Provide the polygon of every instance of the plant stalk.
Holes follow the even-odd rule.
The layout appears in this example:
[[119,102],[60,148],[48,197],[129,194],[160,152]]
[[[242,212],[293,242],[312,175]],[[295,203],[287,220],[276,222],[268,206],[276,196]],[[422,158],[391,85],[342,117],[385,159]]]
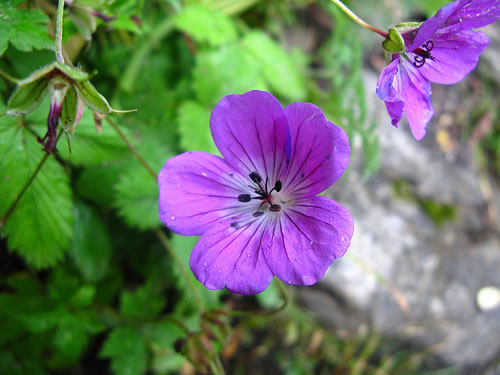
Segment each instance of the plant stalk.
[[370,25],[364,21],[353,12],[344,4],[339,0],[329,0],[331,1],[336,5],[348,16],[355,22],[361,26],[384,37],[385,38],[387,38],[388,34],[388,33],[371,25]]
[[63,23],[64,7],[65,0],[59,0],[58,5],[56,17],[56,25],[55,48],[55,52],[57,61],[63,64],[65,63],[62,46]]

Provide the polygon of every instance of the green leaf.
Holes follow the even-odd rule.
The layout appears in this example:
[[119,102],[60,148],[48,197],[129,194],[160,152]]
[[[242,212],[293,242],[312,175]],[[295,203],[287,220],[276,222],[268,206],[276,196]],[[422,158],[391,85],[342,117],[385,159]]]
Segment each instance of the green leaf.
[[193,74],[193,88],[196,93],[199,101],[212,108],[223,96],[230,94],[240,94],[255,89],[266,90],[267,87],[261,78],[260,65],[250,53],[244,49],[237,42],[226,46],[223,46],[216,50],[201,52],[197,55],[196,64]]
[[89,336],[82,322],[74,315],[66,314],[59,322],[54,335],[52,338],[52,344],[56,350],[53,352],[53,356],[48,360],[50,367],[57,368],[67,367],[78,362],[81,355],[89,342]]
[[143,337],[139,334],[137,330],[132,327],[120,327],[114,329],[105,341],[100,353],[100,356],[111,359],[111,368],[115,375],[139,375],[144,373],[147,367],[147,352],[146,343]]
[[86,167],[78,177],[75,188],[79,195],[85,198],[104,206],[110,206],[115,199],[115,186],[118,182],[120,176],[126,168],[127,163],[118,163],[118,164],[99,166]]
[[227,43],[236,39],[237,35],[236,27],[231,18],[221,12],[211,9],[199,4],[196,4],[185,7],[175,18],[175,24],[178,29],[191,35],[196,40],[200,42],[207,42],[212,45],[219,45]]
[[13,44],[16,48],[22,51],[31,51],[34,49],[53,49],[53,42],[49,36],[47,26],[49,19],[43,12],[37,9],[27,10],[16,9],[14,4],[10,1],[2,1],[0,4],[0,30],[3,30],[0,34],[0,56],[4,53],[7,48],[9,43]]
[[191,150],[203,151],[215,154],[219,154],[218,150],[213,140],[209,125],[210,115],[210,110],[202,105],[195,102],[188,101],[183,103],[179,106],[178,121],[179,126],[178,129],[180,137],[180,146],[185,150]]
[[[71,154],[68,147],[61,142],[58,148],[60,156],[75,165],[80,165],[89,166],[112,162],[118,160],[122,160],[129,152],[124,142],[118,135],[115,130],[106,123],[103,124],[101,131],[98,131],[91,111],[85,110],[81,120],[75,128],[74,133],[70,136],[71,148]],[[124,132],[128,134],[125,129]]]
[[243,47],[255,58],[256,64],[260,66],[263,75],[273,90],[292,101],[300,101],[305,99],[307,95],[304,78],[299,69],[299,67],[290,56],[290,54],[286,51],[276,42],[264,33],[260,31],[254,31],[246,34],[243,40]]
[[159,289],[146,284],[138,288],[133,292],[127,291],[122,291],[120,302],[120,312],[125,315],[138,318],[151,319],[157,317],[164,307],[166,302],[166,301]]
[[[134,159],[120,178],[116,187],[116,194],[114,205],[128,224],[141,230],[153,229],[161,225],[158,212],[158,200],[159,194],[156,179],[146,170],[144,166]],[[170,150],[164,146],[158,137],[154,132],[151,136],[144,135],[142,143],[138,148],[138,151],[145,159],[154,171],[159,171],[165,162],[169,157],[173,156]]]
[[[7,235],[9,249],[17,251],[28,263],[37,268],[43,268],[52,266],[63,257],[71,242],[73,218],[72,213],[72,196],[68,178],[62,166],[53,158],[49,157],[34,180],[28,188],[7,221],[3,229],[3,234]],[[3,216],[32,174],[44,156],[40,149],[40,145],[26,128],[8,127],[3,131],[0,124],[0,197],[0,214]]]
[[107,273],[112,252],[112,244],[105,224],[93,209],[80,202],[76,202],[73,212],[75,220],[73,243],[69,253],[72,260],[86,280],[93,281],[97,281],[104,277]]

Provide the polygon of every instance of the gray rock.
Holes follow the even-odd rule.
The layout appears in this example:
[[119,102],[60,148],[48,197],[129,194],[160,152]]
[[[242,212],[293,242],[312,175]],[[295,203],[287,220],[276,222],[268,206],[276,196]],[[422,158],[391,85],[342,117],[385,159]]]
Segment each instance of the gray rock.
[[[354,159],[348,173],[333,189],[331,196],[349,208],[355,219],[355,233],[347,255],[334,263],[314,292],[299,290],[299,297],[327,324],[353,331],[360,325],[371,325],[383,334],[394,335],[424,348],[428,348],[446,363],[461,367],[466,373],[486,368],[500,353],[500,309],[481,313],[475,302],[477,292],[483,287],[489,285],[500,287],[500,243],[498,232],[486,226],[486,203],[478,182],[478,176],[466,159],[459,156],[450,158],[440,150],[435,140],[435,122],[429,123],[429,132],[424,141],[418,142],[413,139],[405,122],[401,123],[400,130],[392,127],[384,105],[374,94],[377,76],[369,71],[365,78],[371,112],[379,125],[381,156],[381,167],[377,175],[366,182],[362,182],[358,146],[353,148]],[[419,197],[453,205],[458,210],[458,218],[437,227],[417,202],[398,199],[394,193],[394,182],[400,179],[408,181],[414,194]],[[443,97],[434,99],[440,109],[439,100],[447,100]]]

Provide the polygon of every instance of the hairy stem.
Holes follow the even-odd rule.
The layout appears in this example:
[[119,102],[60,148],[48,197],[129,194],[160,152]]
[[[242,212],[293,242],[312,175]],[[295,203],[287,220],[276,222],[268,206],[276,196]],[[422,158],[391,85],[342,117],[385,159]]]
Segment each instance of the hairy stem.
[[[10,216],[25,193],[29,187],[33,182],[43,166],[48,158],[50,154],[46,153],[40,161],[32,174],[17,196],[0,221],[0,229],[4,226]],[[57,136],[56,141],[57,142],[64,131],[60,130]]]
[[348,16],[355,22],[359,24],[361,26],[386,38],[388,35],[388,33],[371,25],[370,25],[364,21],[353,12],[344,4],[339,0],[329,0],[331,1],[336,5]]
[[108,122],[114,129],[125,143],[129,149],[148,172],[153,178],[156,182],[157,178],[157,175],[153,168],[147,163],[147,162],[138,152],[118,126],[109,116],[105,117]]
[[65,63],[62,46],[63,23],[64,5],[64,0],[59,0],[58,5],[56,17],[56,25],[55,48],[55,52],[57,61],[63,64]]
[[204,311],[204,305],[198,292],[198,291],[193,284],[191,279],[185,269],[184,266],[173,249],[167,237],[164,232],[160,229],[156,229],[155,232],[157,236],[169,254],[173,259],[181,273],[185,281],[187,286],[190,290],[193,296],[195,303],[200,311]]

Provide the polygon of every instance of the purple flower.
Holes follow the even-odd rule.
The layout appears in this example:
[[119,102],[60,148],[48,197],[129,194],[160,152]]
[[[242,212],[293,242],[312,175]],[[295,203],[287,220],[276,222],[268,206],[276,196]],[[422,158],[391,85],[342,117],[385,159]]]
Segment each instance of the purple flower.
[[416,28],[406,28],[401,34],[404,44],[404,50],[392,55],[392,62],[383,70],[377,85],[377,94],[385,103],[393,124],[396,128],[405,112],[412,132],[417,141],[421,139],[427,134],[425,129],[434,112],[431,103],[431,82],[443,84],[453,84],[458,82],[474,69],[481,54],[490,42],[484,33],[473,31],[473,29],[485,26],[496,21],[500,16],[500,0],[457,0],[441,8],[434,17],[428,19]]
[[310,103],[294,103],[283,109],[278,101],[268,92],[252,91],[242,95],[230,95],[223,98],[211,113],[210,126],[214,140],[223,157],[196,151],[186,152],[167,161],[159,175],[159,211],[162,221],[170,230],[183,235],[202,235],[191,254],[190,266],[197,279],[209,289],[227,289],[235,293],[246,294],[258,293],[266,289],[274,275],[287,283],[297,285],[310,285],[316,283],[335,259],[341,257],[349,246],[353,231],[353,220],[347,209],[331,199],[316,195],[327,189],[343,174],[349,163],[350,148],[346,133],[340,128],[326,120],[321,110]]

